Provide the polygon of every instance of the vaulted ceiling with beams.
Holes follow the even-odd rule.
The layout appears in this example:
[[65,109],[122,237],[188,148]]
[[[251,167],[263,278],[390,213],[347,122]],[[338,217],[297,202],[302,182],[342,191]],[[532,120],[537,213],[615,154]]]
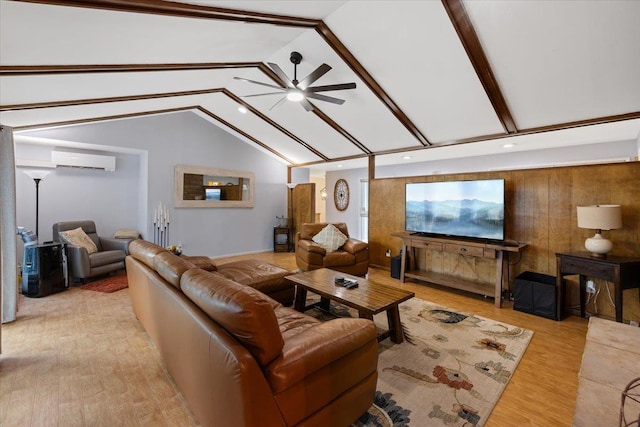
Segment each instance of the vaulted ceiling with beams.
[[[640,1],[477,1],[453,0],[431,1],[290,1],[28,0],[24,1],[0,0],[0,122],[16,131],[190,110],[292,166],[363,160],[375,154],[377,164],[391,163],[410,151],[416,161],[437,158],[438,149],[453,147],[469,155],[490,154],[509,137],[532,149],[611,140],[637,139],[640,131]],[[268,64],[276,63],[291,80],[295,68],[288,58],[293,50],[304,56],[296,71],[299,80],[324,63],[332,68],[312,84],[318,86],[355,82],[356,89],[321,93],[346,101],[340,105],[310,98],[312,112],[293,100],[280,103],[281,91],[233,78],[238,77],[281,87],[284,83]],[[246,96],[278,91],[276,95]]]

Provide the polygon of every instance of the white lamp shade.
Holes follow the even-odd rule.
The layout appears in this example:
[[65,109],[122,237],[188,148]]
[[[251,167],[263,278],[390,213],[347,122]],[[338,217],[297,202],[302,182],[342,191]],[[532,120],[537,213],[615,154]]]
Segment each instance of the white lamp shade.
[[46,170],[32,170],[28,169],[22,171],[28,176],[33,179],[39,179],[41,180],[45,178],[52,171]]
[[582,228],[598,230],[609,230],[622,228],[621,205],[592,205],[590,206],[578,206],[577,209],[578,227]]

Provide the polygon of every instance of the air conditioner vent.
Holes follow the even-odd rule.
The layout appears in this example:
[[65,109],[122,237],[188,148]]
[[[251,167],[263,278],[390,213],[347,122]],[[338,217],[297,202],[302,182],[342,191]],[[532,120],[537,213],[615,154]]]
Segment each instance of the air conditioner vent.
[[109,156],[71,152],[51,151],[51,161],[58,167],[66,167],[87,168],[104,170],[109,171],[115,171],[116,159],[114,156]]

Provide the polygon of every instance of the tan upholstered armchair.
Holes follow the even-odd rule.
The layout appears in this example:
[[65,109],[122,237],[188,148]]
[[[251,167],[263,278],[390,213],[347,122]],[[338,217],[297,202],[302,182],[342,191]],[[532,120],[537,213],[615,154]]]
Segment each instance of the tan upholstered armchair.
[[[68,277],[75,282],[83,282],[87,279],[125,268],[125,258],[128,253],[128,245],[134,239],[117,239],[98,236],[94,221],[84,220],[80,221],[59,222],[52,225],[53,241],[66,243],[67,267]],[[60,237],[60,233],[69,231],[81,228],[95,246],[96,252],[90,253],[85,247],[75,244],[70,244]]]
[[367,243],[349,237],[347,226],[343,223],[338,223],[332,224],[348,239],[336,250],[331,252],[326,249],[317,243],[313,241],[314,237],[324,229],[328,224],[326,223],[304,223],[300,227],[295,237],[295,249],[297,266],[303,271],[308,271],[321,268],[327,268],[349,274],[360,276],[364,276],[368,273],[369,259],[369,251]]

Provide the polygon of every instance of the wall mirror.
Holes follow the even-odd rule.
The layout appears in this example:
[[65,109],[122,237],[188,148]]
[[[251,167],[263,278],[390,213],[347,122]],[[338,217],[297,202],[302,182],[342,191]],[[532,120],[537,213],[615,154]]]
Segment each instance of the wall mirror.
[[247,172],[187,165],[175,165],[175,181],[174,207],[194,207],[198,208],[225,207],[245,207],[250,208],[254,207],[255,177],[252,172]]

